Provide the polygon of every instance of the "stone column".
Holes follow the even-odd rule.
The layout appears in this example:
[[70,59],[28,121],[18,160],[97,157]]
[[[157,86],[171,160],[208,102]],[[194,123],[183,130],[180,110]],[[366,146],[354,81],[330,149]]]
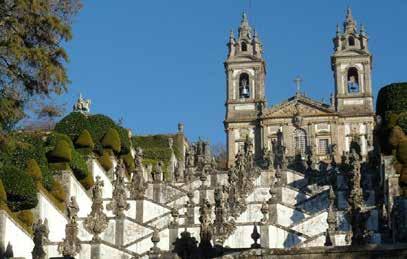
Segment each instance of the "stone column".
[[269,225],[267,224],[263,224],[265,225],[260,225],[260,243],[261,247],[266,248],[270,247],[269,246]]
[[144,200],[142,199],[137,199],[136,202],[136,210],[135,221],[140,224],[144,223],[143,222],[144,212]]
[[115,245],[119,247],[122,247],[124,243],[124,216],[125,215],[116,217],[115,222]]
[[161,183],[153,183],[153,201],[157,203],[160,203],[160,199],[161,191],[162,188]]
[[91,246],[91,259],[100,259],[101,257],[101,248],[100,243],[92,243]]
[[176,240],[178,236],[178,226],[176,225],[171,225],[169,228],[169,246],[170,250],[173,250],[174,248],[174,243]]
[[4,211],[0,210],[0,247],[3,247],[5,249],[7,245],[5,242],[5,238],[6,220],[6,215]]
[[228,149],[227,147],[228,157],[228,167],[229,169],[232,165],[233,167],[235,156],[235,140],[234,129],[229,127],[229,128],[226,129],[227,141]]

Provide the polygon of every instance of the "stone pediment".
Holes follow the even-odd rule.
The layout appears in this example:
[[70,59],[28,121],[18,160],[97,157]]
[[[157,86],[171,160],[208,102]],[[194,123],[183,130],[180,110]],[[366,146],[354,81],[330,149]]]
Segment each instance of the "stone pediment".
[[331,109],[329,105],[301,96],[291,98],[287,101],[280,104],[267,109],[264,114],[264,118],[275,118],[292,117],[296,115],[299,115],[303,117],[312,116],[324,116],[335,115],[335,110]]

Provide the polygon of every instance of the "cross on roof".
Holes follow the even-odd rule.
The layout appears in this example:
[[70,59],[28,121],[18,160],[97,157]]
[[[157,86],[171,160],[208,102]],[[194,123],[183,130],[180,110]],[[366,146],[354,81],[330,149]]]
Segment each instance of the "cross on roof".
[[294,81],[296,85],[296,90],[298,94],[300,91],[300,87],[303,80],[302,79],[300,76],[297,76],[294,80]]

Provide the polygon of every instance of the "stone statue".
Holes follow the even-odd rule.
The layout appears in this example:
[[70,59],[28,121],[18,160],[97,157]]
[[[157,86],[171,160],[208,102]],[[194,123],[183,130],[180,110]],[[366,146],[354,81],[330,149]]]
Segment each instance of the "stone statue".
[[58,245],[58,252],[65,257],[73,257],[78,254],[81,250],[81,246],[80,241],[78,237],[78,231],[77,216],[79,209],[79,207],[76,201],[75,196],[71,196],[71,201],[67,204],[68,220],[65,229],[65,238]]
[[79,207],[75,196],[71,196],[70,200],[71,201],[66,204],[67,210],[67,215],[70,222],[75,222],[75,224],[77,220],[77,216],[79,209]]
[[35,259],[45,259],[47,254],[46,253],[44,249],[44,244],[45,246],[48,241],[48,237],[49,233],[48,222],[46,218],[43,223],[42,219],[38,219],[37,223],[34,223],[32,227],[33,231],[33,237],[34,247],[32,253],[32,258]]
[[73,111],[76,112],[89,113],[90,111],[91,100],[89,99],[84,100],[81,93],[77,101],[74,105],[73,107]]
[[163,164],[162,161],[158,161],[155,166],[154,171],[153,169],[152,174],[153,182],[162,182],[163,180],[163,172],[162,168]]
[[104,183],[98,175],[96,181],[92,189],[92,204],[91,211],[88,215],[83,224],[85,228],[89,233],[93,235],[92,241],[100,241],[99,235],[104,231],[105,231],[108,226],[108,220],[106,215],[103,210],[104,209],[103,204],[103,200],[102,196]]
[[113,186],[112,201],[105,207],[109,210],[112,210],[114,215],[117,217],[123,217],[124,215],[124,211],[129,209],[129,205],[130,206],[127,202],[127,197],[126,188],[124,180],[125,175],[124,177],[125,169],[124,164],[122,160],[121,159],[116,167],[114,174],[115,175],[115,179],[113,182]]
[[213,228],[211,221],[212,207],[207,199],[202,199],[200,205],[200,210],[199,208],[200,215],[199,220],[201,224],[200,225],[200,247],[203,248],[211,247],[210,241],[212,240]]
[[223,242],[233,233],[236,228],[235,223],[233,219],[228,222],[228,213],[226,209],[227,199],[227,195],[225,186],[215,188],[214,198],[215,200],[215,219],[213,223],[213,233],[215,240],[218,245],[223,245]]
[[145,181],[145,180],[142,174],[140,174],[139,170],[135,170],[137,171],[132,172],[132,176],[129,188],[130,190],[130,197],[133,199],[143,199],[146,190],[148,186],[148,185]]

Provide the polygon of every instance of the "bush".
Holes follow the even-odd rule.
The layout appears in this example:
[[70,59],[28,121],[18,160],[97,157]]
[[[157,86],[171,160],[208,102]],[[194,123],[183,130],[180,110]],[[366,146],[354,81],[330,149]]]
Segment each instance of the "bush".
[[23,210],[16,213],[17,218],[27,226],[30,227],[32,226],[34,221],[33,214],[30,210]]
[[126,167],[127,171],[131,171],[135,169],[135,163],[134,159],[131,154],[132,153],[128,153],[126,154],[121,156],[121,160],[122,158]]
[[88,190],[94,185],[94,181],[93,176],[90,172],[87,177],[80,181],[80,182],[85,189]]
[[0,178],[0,204],[8,202],[7,201],[7,195],[2,181]]
[[14,166],[4,166],[0,173],[0,177],[3,182],[7,196],[7,201],[9,208],[13,211],[18,211],[22,210],[31,209],[37,206],[38,202],[37,195],[37,191],[33,179],[29,176],[23,171]]
[[87,116],[79,112],[72,112],[65,117],[55,125],[55,131],[65,134],[69,136],[71,140],[76,140],[82,132],[83,130],[91,128],[91,124],[88,120]]
[[[401,127],[406,135],[407,133],[407,112],[404,112],[400,114],[398,118],[397,125]],[[407,107],[406,108],[407,110]]]
[[50,192],[58,202],[63,203],[66,201],[66,197],[67,195],[62,185],[57,181],[55,181],[53,187],[52,186],[52,191]]
[[7,159],[8,164],[16,166],[19,170],[26,170],[28,160],[33,159],[37,162],[41,170],[42,176],[42,183],[44,187],[48,190],[50,190],[52,186],[54,180],[50,171],[48,167],[48,161],[46,156],[47,150],[44,144],[44,140],[45,135],[38,133],[19,133],[14,136],[16,140],[23,143],[16,146],[13,150],[9,150],[9,153]]
[[88,148],[92,150],[94,150],[93,149],[95,145],[92,139],[91,135],[87,129],[84,129],[76,140],[75,142],[75,146],[79,148]]
[[35,183],[37,184],[42,182],[42,173],[40,168],[37,162],[33,159],[29,159],[27,163],[27,167],[26,171],[29,176],[31,176]]
[[407,167],[407,139],[403,139],[399,144],[397,148],[397,159],[400,163],[406,165]]
[[57,163],[69,163],[72,159],[72,150],[70,144],[66,141],[62,139],[58,140],[57,141],[55,147],[52,151],[47,154],[48,158],[50,162]]
[[109,129],[104,136],[101,143],[102,144],[104,148],[108,148],[113,150],[115,153],[119,153],[121,149],[121,144],[120,137],[116,129],[112,128],[109,128]]
[[103,151],[103,154],[100,158],[99,156],[99,161],[102,167],[107,171],[109,171],[113,166],[113,164],[110,157],[109,153],[107,151]]
[[380,115],[385,119],[387,119],[387,115],[389,112],[398,113],[405,111],[407,106],[407,82],[401,83],[394,83],[381,88],[378,94],[376,109],[376,113]]
[[87,177],[89,173],[88,167],[86,162],[82,154],[75,150],[73,150],[72,153],[72,159],[70,163],[70,166],[77,180],[81,180]]

